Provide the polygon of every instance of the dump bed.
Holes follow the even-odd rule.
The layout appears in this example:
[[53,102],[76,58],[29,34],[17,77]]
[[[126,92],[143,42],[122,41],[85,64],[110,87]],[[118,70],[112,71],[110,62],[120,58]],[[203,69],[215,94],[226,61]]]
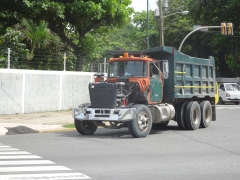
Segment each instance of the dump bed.
[[[207,96],[214,97],[216,89],[215,85],[216,81],[215,74],[215,62],[213,57],[209,57],[209,59],[205,59],[201,58],[191,57],[175,50],[175,48],[163,46],[158,47],[140,51],[128,51],[128,54],[138,56],[136,55],[144,54],[154,59],[159,60],[168,60],[169,64],[169,78],[164,80],[164,98],[188,98],[197,97],[202,98]],[[111,54],[116,57],[117,57],[123,53],[127,51],[120,51],[111,51],[110,55]]]

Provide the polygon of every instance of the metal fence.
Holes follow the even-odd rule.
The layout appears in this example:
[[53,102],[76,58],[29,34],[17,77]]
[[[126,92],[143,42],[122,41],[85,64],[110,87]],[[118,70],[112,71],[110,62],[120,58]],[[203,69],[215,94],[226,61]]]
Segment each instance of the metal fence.
[[[46,61],[46,57],[43,55],[38,55],[37,58],[39,61],[35,62],[26,59],[20,60],[18,60],[17,65],[15,59],[14,60],[11,56],[11,52],[12,53],[10,48],[4,48],[4,49],[0,47],[0,51],[2,54],[0,53],[0,69],[21,69],[42,70],[47,70],[68,71],[75,71],[74,65],[72,61],[70,62],[67,57],[66,53],[64,53],[62,57],[56,57],[56,61],[50,61],[52,62]],[[81,67],[82,71],[87,72],[101,72],[106,73],[107,71],[108,64],[106,62],[106,58],[103,58],[103,60],[101,63],[97,62],[93,62],[91,63],[85,64],[84,68]]]

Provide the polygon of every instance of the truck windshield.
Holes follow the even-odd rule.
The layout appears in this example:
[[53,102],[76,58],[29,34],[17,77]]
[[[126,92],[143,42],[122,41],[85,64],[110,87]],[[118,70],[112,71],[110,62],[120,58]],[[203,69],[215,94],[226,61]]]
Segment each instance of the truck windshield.
[[226,85],[226,90],[229,91],[240,91],[240,86],[237,84],[226,84],[225,87]]
[[147,67],[145,62],[139,61],[123,61],[119,62],[113,62],[109,64],[109,69],[108,76],[111,77],[118,77],[122,76],[129,77],[146,77],[147,73]]

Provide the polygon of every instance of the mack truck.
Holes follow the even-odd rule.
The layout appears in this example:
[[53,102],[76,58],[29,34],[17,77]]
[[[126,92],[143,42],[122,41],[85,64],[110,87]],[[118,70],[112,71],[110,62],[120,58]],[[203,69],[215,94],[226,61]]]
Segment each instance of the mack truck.
[[157,128],[166,127],[171,120],[175,121],[180,129],[189,130],[196,130],[199,128],[207,128],[211,122],[216,120],[216,93],[215,62],[213,56],[207,59],[192,57],[177,51],[172,47],[162,46],[139,51],[129,51],[123,50],[107,51],[113,57],[109,59],[107,78],[100,73],[96,74],[95,81],[88,84],[89,92],[90,102],[79,105],[79,107],[73,109],[72,114],[76,129],[81,135],[91,135],[100,127],[116,129],[127,127],[131,135],[136,138],[146,137],[150,132],[152,127]]

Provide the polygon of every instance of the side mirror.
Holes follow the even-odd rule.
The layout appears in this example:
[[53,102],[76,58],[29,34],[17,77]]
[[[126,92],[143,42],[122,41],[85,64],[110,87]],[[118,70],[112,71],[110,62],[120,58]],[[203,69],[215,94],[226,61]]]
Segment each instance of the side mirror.
[[169,69],[168,60],[164,60],[163,63],[163,72],[162,76],[165,80],[166,79],[169,77]]

